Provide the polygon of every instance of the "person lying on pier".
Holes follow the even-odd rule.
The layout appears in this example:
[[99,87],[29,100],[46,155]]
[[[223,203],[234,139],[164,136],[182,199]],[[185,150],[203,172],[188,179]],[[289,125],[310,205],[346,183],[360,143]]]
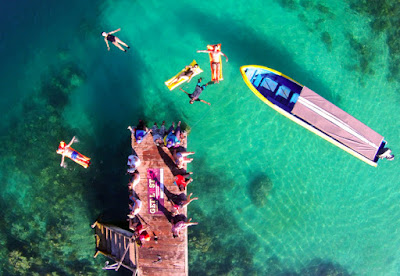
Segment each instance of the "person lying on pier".
[[142,206],[142,202],[137,198],[133,195],[130,195],[129,198],[133,203],[133,205],[131,204],[129,205],[130,211],[131,209],[130,214],[128,214],[129,219],[130,218],[134,218],[140,211]]
[[141,164],[141,162],[140,158],[136,155],[131,155],[127,157],[129,158],[128,159],[127,163],[128,167],[127,172],[131,174],[133,174]]
[[193,161],[193,158],[187,158],[188,155],[196,153],[194,152],[177,152],[175,149],[173,152],[173,156],[175,163],[179,169],[183,169],[185,164],[189,163]]
[[77,141],[76,137],[74,136],[67,146],[64,141],[61,141],[57,150],[57,153],[62,155],[61,163],[60,166],[62,167],[66,167],[65,163],[64,162],[65,156],[69,158],[78,164],[84,167],[84,168],[88,168],[88,167],[91,163],[89,158],[83,155],[72,148],[71,147],[72,144]]
[[191,218],[187,221],[183,220],[179,220],[175,222],[173,222],[171,230],[174,238],[179,237],[179,236],[183,230],[190,226],[199,224],[196,222],[191,222],[192,219]]
[[151,130],[151,131],[153,138],[154,143],[158,146],[164,146],[164,142],[163,139],[165,136],[165,131],[166,133],[165,126],[165,121],[163,121],[161,126],[159,129],[157,123],[155,122]]
[[183,175],[176,175],[175,178],[175,182],[174,182],[178,187],[180,191],[185,191],[186,188],[188,184],[192,182],[194,180],[189,176],[193,173],[191,172],[188,173]]
[[148,128],[147,128],[142,120],[139,120],[139,123],[137,127],[134,126],[133,128],[130,126],[129,125],[127,129],[131,131],[132,148],[134,148],[136,145],[141,143],[148,132]]
[[180,145],[180,141],[179,139],[181,131],[180,129],[181,121],[179,121],[175,130],[175,123],[173,122],[171,126],[168,130],[167,133],[168,133],[166,137],[164,139],[164,143],[167,148],[179,147]]
[[[136,169],[131,175],[132,177],[129,183],[128,184],[129,190],[134,190],[134,189],[136,186],[140,181],[140,175],[138,171]],[[128,171],[130,170],[129,168]]]
[[199,77],[198,82],[193,93],[191,93],[191,94],[181,88],[179,89],[182,91],[186,94],[187,94],[190,99],[189,103],[192,104],[196,101],[198,101],[211,105],[211,103],[205,101],[199,98],[200,95],[203,91],[209,84],[213,84],[213,82],[211,81],[203,85],[201,85],[202,78],[200,78]]

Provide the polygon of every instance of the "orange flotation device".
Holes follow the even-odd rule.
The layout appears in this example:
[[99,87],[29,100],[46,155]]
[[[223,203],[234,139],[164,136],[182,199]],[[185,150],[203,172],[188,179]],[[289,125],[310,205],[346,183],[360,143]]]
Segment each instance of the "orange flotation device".
[[[69,153],[64,155],[69,158],[78,164],[86,168],[91,164],[90,159],[90,158],[85,156],[73,149],[73,148],[70,147],[67,149]],[[66,145],[64,141],[61,141],[59,146],[57,150],[57,153],[62,155],[66,149]]]
[[[222,67],[222,63],[221,54],[219,57],[219,72],[218,72],[215,70],[213,70],[213,65],[212,67],[213,61],[211,52],[210,54],[209,52],[211,70],[212,74],[212,81],[218,82],[221,80],[223,80]],[[216,50],[220,52],[221,50],[221,44],[217,44],[215,45],[207,45],[207,50],[211,51],[215,51]]]

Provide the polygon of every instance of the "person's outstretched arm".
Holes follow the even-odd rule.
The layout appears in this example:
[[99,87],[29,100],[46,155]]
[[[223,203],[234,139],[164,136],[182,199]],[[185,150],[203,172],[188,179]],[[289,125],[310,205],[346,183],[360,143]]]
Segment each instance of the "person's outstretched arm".
[[76,138],[75,135],[66,147],[70,147],[73,143],[73,141],[74,143]]
[[226,62],[228,62],[228,57],[222,52],[220,52],[222,56],[223,55],[226,59]]
[[110,51],[110,49],[108,41],[105,37],[104,39],[105,40],[107,47],[108,51]]
[[197,53],[210,53],[213,51],[205,50],[197,50]]
[[60,165],[62,167],[64,167],[64,163],[65,155],[63,154],[62,153],[62,157]]
[[179,89],[188,95],[190,94],[181,88],[179,88]]
[[121,28],[118,28],[118,29],[108,33],[108,34],[112,34],[117,32],[121,30]]
[[210,106],[212,104],[201,99],[199,99],[199,101],[204,103]]

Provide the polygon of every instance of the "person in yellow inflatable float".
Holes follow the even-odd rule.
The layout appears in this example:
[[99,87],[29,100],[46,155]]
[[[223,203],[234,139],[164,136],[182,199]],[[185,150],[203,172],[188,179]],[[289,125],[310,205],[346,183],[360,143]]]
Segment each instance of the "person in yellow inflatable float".
[[83,155],[72,148],[71,147],[72,144],[77,140],[75,135],[67,146],[64,141],[61,141],[59,146],[57,150],[57,153],[62,155],[61,163],[60,166],[62,167],[66,167],[65,163],[64,162],[65,156],[71,159],[72,160],[85,168],[89,168],[88,167],[91,163],[89,158]]

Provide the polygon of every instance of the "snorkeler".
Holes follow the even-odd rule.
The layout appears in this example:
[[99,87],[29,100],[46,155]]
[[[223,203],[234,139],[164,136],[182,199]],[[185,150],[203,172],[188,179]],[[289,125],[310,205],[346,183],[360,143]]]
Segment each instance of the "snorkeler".
[[189,103],[192,104],[196,101],[199,101],[208,104],[210,107],[211,103],[205,101],[199,98],[200,95],[203,91],[209,84],[213,84],[213,82],[212,81],[207,83],[203,85],[201,85],[202,78],[199,78],[197,84],[193,93],[191,93],[191,94],[181,88],[179,89],[182,91],[186,94],[187,94],[190,99]]
[[75,135],[67,146],[64,141],[61,141],[59,146],[57,150],[57,153],[62,155],[62,158],[60,166],[62,167],[66,167],[65,163],[64,165],[64,160],[65,156],[71,159],[72,160],[85,168],[87,168],[91,163],[89,158],[81,154],[69,146],[71,146],[76,140],[76,139]]
[[128,45],[122,41],[117,37],[113,35],[111,35],[121,30],[120,28],[116,30],[108,33],[106,32],[102,32],[102,36],[104,36],[104,39],[107,45],[108,51],[110,51],[110,49],[108,41],[112,42],[112,44],[113,44],[121,50],[125,52],[126,52],[126,49],[123,48],[120,44],[121,44],[129,49],[131,48]]

